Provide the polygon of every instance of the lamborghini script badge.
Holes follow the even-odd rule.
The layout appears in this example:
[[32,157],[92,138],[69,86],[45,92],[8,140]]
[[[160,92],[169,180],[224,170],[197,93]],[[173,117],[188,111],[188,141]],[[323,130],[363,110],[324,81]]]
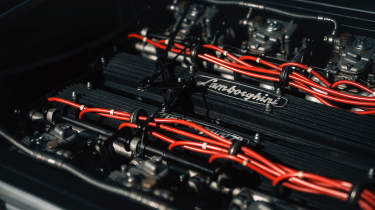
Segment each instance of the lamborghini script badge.
[[204,75],[199,75],[196,79],[197,83],[196,83],[198,87],[207,87],[208,90],[224,96],[243,101],[256,104],[266,104],[270,103],[275,107],[283,107],[287,104],[288,100],[283,97],[279,97],[274,94],[262,89],[249,86],[232,81],[212,77]]

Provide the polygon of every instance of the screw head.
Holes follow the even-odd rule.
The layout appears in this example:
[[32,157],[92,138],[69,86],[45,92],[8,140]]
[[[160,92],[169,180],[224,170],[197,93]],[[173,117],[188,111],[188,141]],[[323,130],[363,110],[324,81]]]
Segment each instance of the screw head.
[[271,32],[279,31],[282,27],[282,26],[278,21],[269,19],[266,22],[265,27],[266,31]]
[[269,113],[272,112],[273,109],[272,104],[268,103],[265,105],[265,111]]
[[362,37],[360,38],[356,38],[353,43],[353,47],[356,49],[361,51],[362,50],[366,50],[371,49],[373,45],[372,41],[366,38]]
[[93,89],[93,85],[91,81],[88,81],[87,84],[87,89],[89,89],[89,90]]
[[72,91],[72,99],[75,100],[77,99],[77,95],[76,91]]
[[260,141],[260,134],[259,133],[255,133],[254,137],[254,141],[257,143],[261,142]]
[[103,57],[101,57],[100,60],[101,64],[103,64],[104,65],[106,61],[107,60]]
[[368,177],[371,181],[372,180],[374,179],[374,175],[375,171],[374,168],[370,168],[368,173]]
[[276,90],[276,94],[279,98],[280,96],[281,98],[282,92],[280,88],[277,88]]
[[22,112],[21,111],[19,108],[15,108],[17,109],[14,109],[13,113],[16,115],[18,115]]

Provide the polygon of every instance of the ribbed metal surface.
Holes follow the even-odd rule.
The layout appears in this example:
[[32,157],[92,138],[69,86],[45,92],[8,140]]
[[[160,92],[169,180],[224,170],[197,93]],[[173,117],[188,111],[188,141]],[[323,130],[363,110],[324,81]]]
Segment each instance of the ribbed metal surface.
[[[76,102],[84,105],[90,107],[110,109],[114,109],[118,111],[122,111],[126,112],[131,113],[137,109],[144,109],[149,113],[153,113],[159,109],[157,107],[144,103],[122,96],[104,90],[98,89],[94,89],[90,90],[83,84],[76,84],[67,87],[58,93],[58,97],[68,100],[72,100],[72,92],[75,91],[78,96]],[[85,117],[91,120],[94,120],[101,123],[103,125],[109,126],[115,129],[122,121],[110,119],[104,117],[100,117],[94,114],[88,113]],[[78,110],[73,108],[66,107],[59,104],[58,108],[59,107],[62,112],[68,114],[72,114],[78,116]]]
[[[152,101],[163,102],[163,96],[160,90],[156,90],[142,91],[136,89],[139,87],[139,82],[143,80],[146,77],[150,77],[155,72],[156,66],[155,62],[141,57],[132,55],[125,53],[120,53],[113,57],[110,61],[106,66],[104,72],[104,85],[107,87],[118,90],[141,97],[154,100]],[[158,83],[158,80],[154,81]]]
[[[375,152],[375,118],[371,117],[361,116],[332,108],[291,96],[287,96],[289,102],[287,106],[283,108],[275,108],[272,114],[264,114],[264,106],[254,105],[247,103],[232,101],[225,97],[209,92],[204,93],[195,93],[192,100],[193,108],[197,114],[222,119],[228,119],[228,123],[242,125],[247,124],[255,130],[278,136],[296,140],[301,139],[310,140],[314,142],[329,144],[333,143],[334,147],[352,147],[353,150],[367,150]],[[139,81],[146,77],[151,75],[155,70],[155,62],[141,57],[124,53],[120,53],[113,58],[106,67],[104,72],[105,76],[105,86],[159,102],[163,101],[161,92],[152,88],[147,91],[135,91]]]
[[[373,167],[373,161],[375,150],[375,128],[375,118],[361,116],[328,107],[291,96],[286,96],[289,101],[286,107],[274,109],[272,113],[265,113],[263,105],[257,105],[229,99],[209,91],[192,93],[191,101],[193,113],[214,120],[218,120],[228,125],[233,125],[251,132],[258,132],[279,139],[278,141],[265,141],[264,151],[293,166],[317,172],[317,168],[326,175],[335,175],[339,171],[345,172],[345,176],[359,179],[364,178],[369,167]],[[156,63],[138,56],[122,53],[117,55],[110,61],[105,70],[105,76],[106,86],[114,89],[118,89],[138,95],[138,92],[130,92],[138,85],[133,80],[138,81],[154,72]],[[154,95],[155,90],[151,89],[145,92],[141,92],[143,98],[158,101]]]
[[283,137],[290,140],[317,143],[334,147],[340,149],[350,149],[357,152],[367,151],[368,152],[375,152],[375,119],[371,117],[361,116],[344,111],[331,108],[318,104],[306,101],[302,99],[291,96],[287,96],[289,102],[287,106],[282,108],[274,108],[271,114],[264,111],[265,106],[254,105],[244,102],[230,100],[226,97],[206,91],[205,94],[197,93],[193,94],[194,109],[197,114],[203,115],[207,115],[212,118],[218,118],[242,127],[249,127],[268,134]]

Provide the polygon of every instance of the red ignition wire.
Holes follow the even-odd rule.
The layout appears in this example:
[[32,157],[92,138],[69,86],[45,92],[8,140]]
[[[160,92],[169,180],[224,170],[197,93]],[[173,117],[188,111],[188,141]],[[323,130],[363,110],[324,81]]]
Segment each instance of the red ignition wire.
[[[299,74],[299,75],[298,79],[292,75],[290,75],[290,78],[297,80],[300,82],[305,83],[318,89],[323,89],[321,90],[329,92],[332,94],[359,100],[374,100],[375,98],[361,97],[347,94],[332,90],[333,89],[326,88],[313,82],[302,75]],[[336,101],[343,103],[347,103],[355,105],[374,106],[375,104],[373,103],[359,102],[355,101],[343,100],[339,98],[331,97],[323,97],[321,93],[317,94],[321,96],[321,97]],[[299,89],[302,89],[316,97],[318,95],[313,93],[318,93],[317,91],[311,90],[306,91],[307,87],[306,86],[302,88]],[[244,56],[241,58],[246,59],[252,59],[252,60],[256,59],[255,57],[251,56]],[[375,112],[370,111],[366,111],[361,114],[372,114]],[[328,102],[324,101],[320,98],[320,101],[326,105],[330,105]],[[300,67],[305,69],[309,67],[302,65],[298,67]],[[230,70],[234,70],[232,69],[231,69],[226,66],[222,65],[224,67]],[[289,63],[288,65],[293,65],[293,63]],[[294,74],[298,74],[299,73],[294,72]],[[244,73],[242,72],[237,72],[240,73]],[[330,106],[334,107],[333,105]],[[355,112],[358,113],[360,112]]]
[[138,128],[138,125],[133,123],[125,122],[121,124],[120,124],[118,128],[118,130],[120,130],[124,128],[125,127],[134,128]]
[[358,114],[363,115],[371,115],[375,114],[375,110],[370,110],[366,111],[354,111],[352,112]]
[[[232,143],[233,142],[216,134],[196,124],[185,120],[175,119],[159,118],[155,118],[154,121],[158,123],[159,123],[178,124],[187,126],[203,133],[208,136],[221,142],[225,144],[218,145],[220,146],[227,147],[231,145]],[[209,143],[211,142],[206,142]],[[217,142],[216,144],[218,144]]]
[[[183,50],[186,48],[186,47],[180,44],[176,43],[174,43],[174,45],[175,47],[180,49]],[[162,44],[166,44],[166,40],[160,40],[156,43]],[[191,49],[186,49],[188,51]]]
[[300,68],[305,70],[310,73],[316,77],[328,87],[332,86],[330,85],[332,84],[325,79],[325,78],[315,71],[307,66],[304,65],[299,63],[291,62],[286,62],[288,63],[284,63],[279,66],[282,68],[286,66],[292,66]]
[[[274,180],[275,177],[268,173],[253,165],[248,162],[247,163],[248,159],[245,159],[237,157],[232,155],[226,154],[214,154],[209,160],[210,164],[211,163],[216,159],[228,159],[236,162],[248,167],[249,168],[267,178],[271,180]],[[315,190],[307,189],[309,188],[300,187],[290,183],[283,183],[283,186],[296,190],[303,192],[314,194],[321,194],[321,192]]]
[[[334,108],[341,109],[341,108],[334,105],[328,102],[324,99],[320,97],[315,94],[312,94],[313,98],[314,97],[318,100],[323,104],[327,106],[333,107]],[[364,111],[351,111],[351,112],[361,115],[366,115],[375,114],[375,110],[366,110]],[[296,83],[306,88],[308,88],[307,86],[300,82],[296,81]],[[367,109],[367,107],[361,107],[359,108]],[[298,76],[299,74],[295,72],[293,73]],[[333,89],[333,84],[332,87]],[[351,82],[350,80],[349,82]]]
[[[324,104],[328,106],[335,107],[335,106],[329,103],[320,97],[313,93],[311,91],[314,91],[312,90],[311,89],[310,93],[320,101]],[[217,60],[212,63],[214,63],[222,66],[230,70],[236,71],[232,69],[231,69],[226,66],[222,64],[218,64],[217,62],[218,62]],[[309,82],[312,81],[304,77],[303,77],[299,79],[305,81]],[[363,112],[362,114],[366,114],[375,113],[375,110],[374,112],[372,111],[365,111],[367,112]],[[307,86],[306,86],[302,84],[298,81],[298,84],[301,85],[303,85],[307,90]],[[208,58],[210,58],[214,57],[212,56],[210,57]],[[299,74],[295,72],[294,74]],[[242,73],[244,72],[240,72],[238,73]],[[338,98],[337,98],[338,100],[340,99]],[[214,58],[213,60],[215,60]]]
[[181,146],[184,148],[191,151],[200,153],[210,155],[216,154],[218,152],[209,150],[204,150],[200,148],[189,146]]
[[[247,167],[248,167],[254,171],[255,171],[272,181],[276,178],[274,177],[280,176],[280,174],[278,172],[274,171],[266,166],[259,163],[248,158],[247,157],[240,154],[238,154],[238,157],[242,158],[240,159],[245,159],[249,160]],[[291,189],[307,193],[316,194],[320,194],[320,192],[303,187],[298,186],[291,183],[286,182],[282,184],[282,185]],[[283,168],[288,168],[284,166]],[[221,158],[225,158],[225,155],[224,157]],[[264,171],[259,171],[262,170]]]
[[[313,95],[315,95],[314,94],[326,99],[339,102],[353,105],[366,106],[375,106],[375,103],[367,102],[363,102],[351,100],[339,98],[324,94],[320,92],[312,90],[296,83],[294,82],[290,82],[289,85],[300,89]],[[291,77],[293,76],[292,74]]]
[[172,144],[176,142],[176,141],[159,133],[154,131],[152,131],[151,134],[153,136],[166,142]]
[[205,53],[204,56],[205,56],[216,61],[221,63],[235,68],[239,68],[252,71],[263,73],[270,74],[278,76],[280,75],[280,72],[279,72],[272,70],[262,69],[264,68],[252,67],[246,66],[235,63],[232,63],[228,61],[218,58],[209,54]]
[[[159,133],[152,130],[151,135],[168,143],[173,144],[178,141],[176,141]],[[213,151],[205,150],[194,147],[184,145],[183,148],[194,152],[198,152],[199,153],[212,155],[213,154],[217,152]],[[119,127],[119,129],[121,129],[125,127],[135,128],[139,127],[135,124],[131,123],[122,123]]]
[[175,147],[182,146],[189,146],[201,148],[204,150],[213,150],[217,152],[220,152],[227,153],[227,149],[226,149],[219,147],[207,144],[207,143],[194,142],[190,141],[178,141],[169,145],[168,149],[171,150]]
[[[216,46],[207,44],[202,47],[214,50],[218,52],[240,64],[232,63],[228,62],[207,54],[203,55],[197,55],[202,59],[213,63],[221,66],[235,72],[251,77],[277,82],[279,81],[279,78],[276,78],[244,71],[236,68],[240,68],[248,70],[251,65],[242,60],[251,60],[256,62],[267,66],[274,69],[281,70],[285,66],[293,66],[304,69],[311,73],[327,86],[330,87],[330,83],[323,77],[312,69],[302,64],[290,62],[278,66],[253,56],[243,56],[239,58]],[[334,95],[339,96],[343,98],[339,98],[326,95],[324,97],[321,93],[317,94],[317,91],[313,90],[307,90],[310,89],[306,86],[300,88],[303,85],[300,83],[292,83],[291,86],[297,87],[311,94],[324,104],[328,106],[336,107],[324,100],[323,98],[330,100],[336,101],[342,103],[347,103],[352,105],[373,106],[375,105],[374,103],[367,103],[373,100],[375,103],[375,98],[357,96],[343,93],[327,88],[315,83],[309,79],[305,78],[304,76],[297,78],[293,77],[293,75],[290,75],[290,78],[294,80],[305,84]],[[137,38],[148,42],[162,49],[166,49],[166,47],[158,43],[166,43],[162,40],[157,43],[150,40],[145,37],[135,34],[129,34],[129,37]],[[370,93],[373,91],[362,85],[358,83],[352,82],[340,82],[335,85],[347,83],[362,89]],[[268,70],[256,67],[252,71],[257,71],[259,72],[266,71]],[[373,111],[368,110],[361,113],[361,114],[373,114]],[[267,72],[263,72],[268,74],[277,75],[275,73]],[[357,101],[352,101],[344,99],[345,98],[356,100]],[[178,45],[179,48],[183,47],[182,45]],[[360,114],[360,112],[354,112]]]
[[100,113],[98,113],[96,114],[104,117],[115,119],[118,120],[128,121],[130,120],[129,117],[123,117],[115,115]]
[[[216,153],[215,151],[211,151],[202,149],[196,147],[184,145],[183,148],[191,151],[200,153],[205,154],[211,155]],[[173,144],[177,141],[165,136],[153,131],[151,134],[152,135],[157,138],[167,142],[168,143]]]
[[[167,48],[167,46],[160,44],[151,40],[146,37],[141,36],[137,34],[130,34],[129,33],[128,38],[135,38],[141,40],[161,49],[166,50]],[[173,51],[171,52],[177,53],[181,53],[182,50],[173,48],[169,50]],[[187,52],[186,52],[187,55],[191,53]]]
[[232,71],[241,74],[251,77],[253,77],[266,80],[277,82],[279,82],[279,78],[272,77],[263,75],[257,74],[250,72],[245,71],[238,69],[232,67],[221,63],[215,60],[199,54],[198,57],[202,59],[218,65],[219,65]]
[[336,91],[326,87],[324,87],[308,79],[302,75],[298,76],[300,77],[293,76],[295,75],[290,75],[290,78],[304,83],[308,85],[321,90],[328,93],[345,98],[361,101],[370,101],[375,102],[375,97],[365,97],[352,95]]
[[346,187],[339,183],[335,180],[333,180],[323,177],[316,175],[300,171],[298,172],[294,172],[282,175],[274,179],[272,185],[275,186],[280,182],[286,179],[288,179],[292,177],[297,177],[301,179],[307,179],[317,181],[320,183],[325,183],[329,186],[334,188],[346,191],[348,191],[351,189],[347,187]]
[[282,69],[282,68],[274,64],[264,60],[259,57],[249,56],[251,55],[247,55],[245,56],[241,56],[239,59],[243,61],[244,60],[250,60],[267,66],[273,69],[275,69],[281,71]]
[[361,200],[359,200],[359,205],[361,209],[366,210],[373,210],[375,209],[368,204],[368,203]]
[[[332,179],[328,179],[334,182],[336,182],[335,184],[331,184],[326,182],[322,182],[311,180],[313,181],[320,185],[327,186],[325,187],[330,187],[334,188],[336,185],[340,185],[344,187],[349,190],[351,188],[352,184],[348,182],[340,180]],[[299,171],[295,170],[294,170],[280,164],[276,164],[277,166],[281,168],[288,173],[295,173]],[[326,177],[321,177],[323,178],[325,178]],[[340,187],[339,187],[340,189],[342,188]],[[315,175],[317,176],[319,175]],[[322,176],[319,176],[320,177]]]
[[[317,184],[323,185],[327,187],[336,188],[344,190],[348,192],[351,188],[352,187],[352,183],[345,181],[334,179],[329,179],[330,181],[326,182],[327,181],[323,180],[321,182],[314,180],[310,180],[316,182],[317,182]],[[370,191],[366,189],[365,189],[362,194],[364,195],[362,195],[370,204],[371,202],[374,207],[375,205],[375,195]],[[278,166],[289,173],[295,173],[298,171],[289,168],[280,164],[275,164]],[[323,177],[318,175],[313,175],[315,176],[319,176],[319,178],[328,179],[328,178]],[[336,183],[331,183],[331,182],[335,182]],[[340,184],[341,186],[341,187],[339,186]]]
[[79,114],[79,119],[82,119],[82,117],[84,114],[92,112],[99,113],[99,112],[108,114],[112,115],[116,115],[124,117],[130,117],[130,114],[129,113],[121,112],[113,110],[98,108],[86,108],[82,110]]
[[216,46],[208,44],[204,44],[206,45],[202,45],[202,47],[214,50],[224,55],[224,56],[229,58],[236,62],[241,64],[245,66],[252,67],[253,67],[253,66],[239,59],[235,56],[234,56],[227,51],[224,50]]
[[276,171],[282,175],[286,173],[276,165],[270,161],[265,158],[254,151],[246,147],[242,147],[241,150],[247,155],[259,161]]
[[[245,60],[247,59],[259,62],[260,63],[276,69],[280,69],[285,66],[295,66],[306,70],[309,71],[327,86],[331,86],[331,84],[323,77],[318,73],[306,66],[298,63],[293,63],[291,62],[280,65],[281,68],[276,68],[276,66],[275,65],[268,62],[266,62],[261,59],[251,56],[243,56],[239,59]],[[234,71],[233,69],[228,68],[224,65],[226,64],[232,66],[232,67],[243,68],[243,66],[236,65],[217,58],[213,56],[206,54],[205,55],[206,57],[211,58],[211,59],[216,61],[215,64],[220,65],[228,69]],[[350,84],[370,93],[371,93],[375,92],[366,87],[357,83],[349,81],[340,81],[335,85],[346,83],[346,84]],[[325,105],[337,108],[339,108],[329,103],[317,95],[310,92],[316,98]],[[375,113],[374,109],[370,111],[352,111],[355,113],[364,115],[371,114],[375,114]],[[333,92],[329,91],[334,94],[337,95],[343,96],[347,94],[345,94],[338,92]],[[306,78],[299,78],[304,80],[309,84],[313,83],[312,82],[312,81]],[[221,49],[216,47],[216,48],[213,47],[211,48],[217,50],[222,53],[224,51]],[[364,97],[360,98],[355,98],[357,99],[368,100],[368,98]],[[314,87],[318,88],[323,86],[318,85],[320,86],[316,86]],[[351,94],[345,97],[347,97],[351,98]],[[217,63],[221,61],[221,64]],[[237,73],[242,73],[243,75],[243,72],[239,72]],[[303,84],[299,83],[297,84],[301,85]],[[266,73],[271,73],[269,72],[263,72]],[[243,69],[247,69],[249,68],[245,68]],[[307,88],[307,86],[304,87]],[[258,71],[261,72],[263,71]]]
[[[224,147],[229,147],[227,144],[210,139],[205,137],[201,136],[188,132],[178,129],[169,126],[163,125],[162,124],[157,126],[161,127],[159,128],[179,135],[180,135],[193,139],[200,141],[201,141],[219,146]],[[156,127],[157,127],[156,123],[150,121],[149,126]]]
[[53,97],[51,97],[47,99],[49,100],[47,101],[52,102],[57,102],[65,104],[73,107],[79,109],[83,106],[82,105],[75,103],[64,99]]
[[336,82],[330,87],[335,88],[340,85],[343,84],[351,85],[352,86],[362,89],[362,90],[367,92],[371,94],[374,94],[374,90],[371,89],[365,86],[355,82],[347,80],[341,80]]
[[[327,106],[336,108],[340,109],[339,107],[335,106],[332,104],[328,102],[324,99],[314,94],[311,94],[312,96],[318,100],[318,101]],[[311,89],[309,88],[304,84],[298,81],[296,81],[296,83],[306,88]]]

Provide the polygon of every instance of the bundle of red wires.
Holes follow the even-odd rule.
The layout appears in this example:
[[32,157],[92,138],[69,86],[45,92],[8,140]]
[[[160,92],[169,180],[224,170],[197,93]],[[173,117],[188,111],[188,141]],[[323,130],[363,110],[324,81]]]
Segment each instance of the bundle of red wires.
[[[210,156],[209,161],[210,163],[216,159],[227,159],[238,163],[258,173],[272,181],[273,186],[281,185],[288,188],[302,192],[333,197],[344,201],[348,200],[353,184],[346,181],[328,178],[307,172],[298,171],[288,167],[271,161],[262,156],[248,147],[241,146],[240,151],[235,155],[227,153],[233,142],[222,137],[192,122],[180,119],[158,118],[154,118],[147,125],[154,129],[149,129],[148,134],[169,144],[169,150],[178,147],[195,152],[205,154]],[[138,129],[139,125],[130,122],[130,113],[100,108],[92,108],[59,98],[49,98],[49,102],[58,102],[81,110],[79,114],[80,119],[87,113],[93,113],[101,116],[124,121],[118,129],[128,127]],[[375,209],[375,194],[366,189],[361,193],[357,204],[363,209]],[[176,134],[183,138],[178,140],[169,137],[157,131],[161,130],[167,133],[171,133]],[[173,127],[173,125],[184,126],[197,132],[190,132]],[[138,121],[147,121],[147,116],[140,116]]]
[[[208,53],[198,54],[197,57],[203,61],[209,62],[217,65],[234,72],[251,77],[274,82],[280,82],[280,77],[281,73],[285,67],[292,67],[292,71],[288,76],[288,85],[299,89],[310,94],[320,101],[323,104],[331,107],[340,108],[337,106],[331,103],[333,102],[349,105],[353,108],[356,108],[362,111],[352,111],[352,112],[363,115],[375,114],[375,91],[359,83],[347,80],[341,80],[333,83],[331,83],[312,68],[302,64],[293,62],[288,62],[278,65],[268,62],[258,57],[248,55],[239,57],[233,55],[227,51],[213,45],[206,44],[201,47],[215,51],[222,55],[223,59]],[[146,37],[141,36],[137,34],[129,34],[127,38],[136,38],[155,46],[155,47],[166,50],[168,48],[164,44],[168,41],[164,40],[154,41]],[[352,86],[368,93],[368,96],[360,96],[336,90],[341,85]],[[176,53],[181,53],[186,55],[190,55],[190,49],[186,49],[182,44],[174,44],[170,51]],[[311,75],[318,79],[318,83],[303,75],[305,73]],[[245,60],[251,61],[258,65],[262,65],[267,68],[258,67],[245,62]]]

